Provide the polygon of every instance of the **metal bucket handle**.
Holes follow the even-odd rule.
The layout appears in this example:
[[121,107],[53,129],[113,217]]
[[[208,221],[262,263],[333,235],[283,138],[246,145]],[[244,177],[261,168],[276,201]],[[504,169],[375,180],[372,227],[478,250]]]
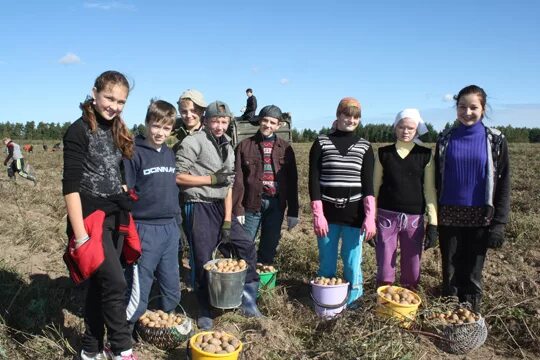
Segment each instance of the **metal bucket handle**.
[[[231,242],[230,242],[226,244],[221,241],[219,241],[212,253],[212,260],[216,260],[216,256],[217,252],[219,249],[220,245],[230,245],[230,250],[231,248],[230,254],[230,258],[236,258],[238,259],[239,258],[238,251],[235,245]],[[233,256],[234,253],[234,257]]]
[[329,309],[335,309],[339,308],[343,306],[347,303],[350,293],[350,289],[348,286],[347,293],[347,294],[345,298],[340,304],[334,305],[323,304],[318,302],[314,297],[313,294],[313,292],[310,292],[310,294],[311,298],[316,305]]

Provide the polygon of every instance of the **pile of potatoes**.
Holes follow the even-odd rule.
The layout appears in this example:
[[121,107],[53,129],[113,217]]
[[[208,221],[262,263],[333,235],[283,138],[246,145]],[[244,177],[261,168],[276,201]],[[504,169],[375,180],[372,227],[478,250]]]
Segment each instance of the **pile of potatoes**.
[[257,263],[256,266],[256,272],[259,274],[264,273],[268,273],[275,272],[276,270],[274,266],[269,265],[265,265],[261,263]]
[[331,277],[333,278],[317,277],[313,280],[314,284],[327,286],[328,285],[339,285],[345,283],[345,282],[343,279],[339,278]]
[[221,259],[216,262],[210,262],[204,265],[204,270],[211,271],[223,273],[231,273],[243,271],[247,268],[247,264],[245,260],[242,259],[238,260],[232,259]]
[[185,317],[181,315],[171,313],[171,314],[159,310],[155,312],[153,311],[148,311],[139,318],[139,321],[141,325],[151,328],[170,328],[183,323],[185,319]]
[[235,337],[231,335],[221,331],[214,331],[214,332],[203,334],[197,335],[194,342],[194,346],[203,351],[213,354],[228,354],[233,352],[237,350],[240,345],[240,341]]
[[444,313],[437,314],[433,314],[427,318],[429,319],[443,325],[458,325],[474,323],[480,319],[480,315],[473,312],[468,309],[461,307],[453,311],[449,310]]
[[407,289],[393,286],[389,286],[381,292],[381,294],[385,300],[402,305],[416,305],[420,302],[413,292]]

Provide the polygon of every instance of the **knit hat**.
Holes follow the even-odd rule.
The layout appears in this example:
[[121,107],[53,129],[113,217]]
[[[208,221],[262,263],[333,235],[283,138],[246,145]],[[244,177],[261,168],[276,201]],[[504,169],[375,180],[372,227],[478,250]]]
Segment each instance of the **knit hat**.
[[349,107],[356,107],[360,110],[361,110],[361,106],[358,100],[352,97],[346,97],[342,99],[341,99],[339,103],[336,112],[337,117],[341,112],[342,114],[343,110]]
[[282,122],[283,118],[283,115],[281,110],[278,106],[274,105],[267,105],[261,109],[259,113],[258,118],[260,120],[265,117],[270,117],[275,118]]
[[228,117],[233,118],[233,115],[228,106],[226,103],[218,100],[211,103],[207,106],[205,113],[205,119],[209,119],[213,117]]
[[409,108],[401,111],[396,115],[393,127],[395,129],[398,123],[404,118],[408,118],[414,121],[417,125],[417,136],[420,136],[428,132],[428,130],[418,110],[414,108]]
[[207,108],[207,104],[202,93],[199,91],[195,89],[189,89],[185,91],[180,95],[179,102],[182,100],[190,100],[195,104],[203,108]]

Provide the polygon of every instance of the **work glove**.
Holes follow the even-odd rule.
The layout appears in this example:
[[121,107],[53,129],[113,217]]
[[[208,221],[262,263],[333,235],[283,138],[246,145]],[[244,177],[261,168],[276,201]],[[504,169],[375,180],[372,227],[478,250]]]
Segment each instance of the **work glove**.
[[237,221],[242,225],[246,224],[245,223],[245,215],[239,215],[241,216],[237,216]]
[[426,228],[424,242],[423,244],[424,250],[435,247],[438,245],[438,235],[437,226],[435,225],[428,224]]
[[328,233],[329,230],[327,221],[324,215],[322,201],[320,200],[315,200],[311,202],[311,207],[313,214],[313,226],[315,234],[319,237],[325,237]]
[[496,249],[500,248],[503,244],[505,240],[504,237],[504,224],[492,224],[489,228],[488,238],[488,242],[487,247],[492,249]]
[[210,175],[211,179],[211,185],[218,185],[227,186],[232,184],[231,175],[234,175],[234,172],[231,172],[227,171],[223,168],[212,174]]
[[375,248],[378,241],[378,237],[376,236],[375,236],[369,240],[367,240],[368,245],[369,245],[374,248]]
[[295,227],[296,227],[299,221],[298,217],[294,217],[288,216],[287,219],[288,230],[290,231]]
[[230,237],[231,229],[231,222],[229,221],[224,221],[222,226],[221,229],[221,243],[224,244],[229,244],[231,241]]
[[365,235],[364,241],[369,241],[375,236],[376,232],[375,216],[376,210],[375,197],[371,195],[364,197],[363,202],[364,207],[365,217],[364,221],[362,225],[362,229]]

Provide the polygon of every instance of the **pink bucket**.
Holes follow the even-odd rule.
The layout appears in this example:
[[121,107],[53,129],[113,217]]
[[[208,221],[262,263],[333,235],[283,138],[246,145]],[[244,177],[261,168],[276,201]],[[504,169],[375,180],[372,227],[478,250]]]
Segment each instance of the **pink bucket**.
[[349,294],[349,282],[337,285],[323,285],[315,284],[313,280],[311,282],[311,296],[314,303],[315,312],[316,312],[318,316],[327,319],[332,318],[343,311],[346,307]]

